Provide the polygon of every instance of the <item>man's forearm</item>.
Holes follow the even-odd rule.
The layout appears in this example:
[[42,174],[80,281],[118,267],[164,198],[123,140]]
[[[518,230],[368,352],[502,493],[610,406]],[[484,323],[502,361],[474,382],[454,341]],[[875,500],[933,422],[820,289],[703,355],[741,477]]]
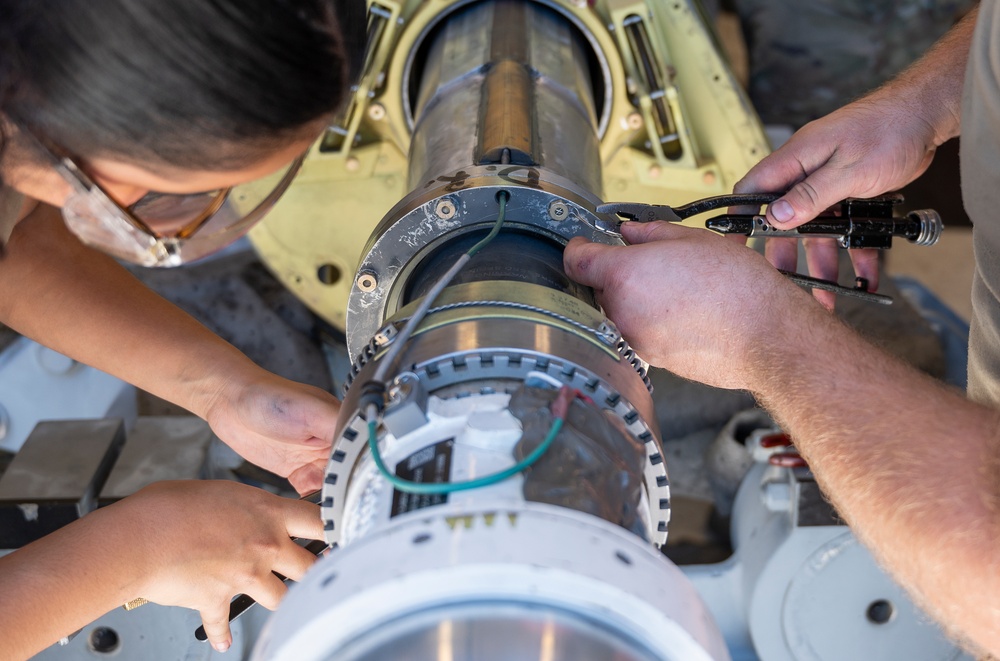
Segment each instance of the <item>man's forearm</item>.
[[899,580],[944,621],[993,653],[1000,651],[1000,625],[996,595],[1000,593],[1000,570],[994,561],[1000,529],[998,490],[1000,486],[997,412],[976,404],[875,348],[803,296],[794,308],[775,312],[783,319],[796,319],[770,339],[780,347],[754,357],[750,388],[787,430],[838,510]]
[[223,376],[236,377],[255,368],[251,361],[181,310],[152,292],[113,260],[80,244],[67,230],[55,208],[41,206],[15,228],[5,257],[0,262],[0,320],[19,332],[77,360],[103,370],[203,416],[222,385]]

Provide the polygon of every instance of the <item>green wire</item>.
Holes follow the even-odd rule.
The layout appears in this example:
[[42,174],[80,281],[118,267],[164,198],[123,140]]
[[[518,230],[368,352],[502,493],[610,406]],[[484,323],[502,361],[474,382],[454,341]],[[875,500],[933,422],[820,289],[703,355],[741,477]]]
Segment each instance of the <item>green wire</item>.
[[[373,406],[367,411],[368,423],[368,445],[375,464],[384,478],[400,491],[417,494],[437,495],[489,486],[498,483],[523,471],[533,465],[549,448],[563,426],[563,418],[556,417],[547,435],[540,445],[522,460],[506,469],[467,481],[444,483],[417,483],[399,477],[386,466],[380,452],[377,437],[377,414]],[[499,204],[498,218],[489,234],[467,251],[466,256],[471,258],[497,236],[504,222],[507,202],[510,196],[508,191],[500,191],[496,198]],[[416,313],[406,326],[415,325],[420,322]],[[399,345],[408,335],[405,330],[395,341]],[[428,307],[436,296],[429,295]],[[447,280],[439,285],[446,286]]]
[[401,478],[392,472],[385,464],[380,452],[377,439],[377,422],[371,418],[368,423],[368,444],[377,468],[384,478],[400,491],[416,494],[437,495],[479,488],[496,484],[523,471],[533,465],[549,448],[563,426],[563,419],[556,417],[543,442],[523,459],[506,469],[467,481],[439,483],[418,483]]
[[497,195],[497,199],[499,206],[498,218],[491,231],[486,237],[477,243],[466,253],[470,258],[495,238],[500,230],[505,218],[506,203],[510,195],[507,191],[500,191]]

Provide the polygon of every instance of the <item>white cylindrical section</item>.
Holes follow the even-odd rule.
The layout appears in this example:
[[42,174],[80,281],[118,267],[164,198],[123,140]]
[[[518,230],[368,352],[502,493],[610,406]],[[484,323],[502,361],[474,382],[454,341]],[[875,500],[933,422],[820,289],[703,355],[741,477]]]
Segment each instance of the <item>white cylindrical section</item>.
[[[262,635],[253,658],[262,661],[369,661],[376,658],[415,661],[490,661],[514,658],[589,661],[617,658],[629,661],[727,661],[730,657],[715,623],[688,579],[648,543],[608,522],[567,509],[526,502],[516,508],[458,517],[417,517],[373,533],[321,560],[289,595]],[[495,636],[491,627],[528,636],[518,641]],[[613,652],[619,656],[590,656],[585,650]],[[580,650],[572,657],[559,654],[571,649]]]
[[[388,467],[404,479],[421,482],[461,482],[474,479],[506,469],[514,463],[513,448],[521,437],[521,423],[507,410],[510,394],[489,394],[455,399],[429,398],[426,424],[399,438],[387,432],[381,439],[383,460]],[[514,507],[524,502],[522,490],[523,477],[519,474],[496,484],[468,491],[458,491],[443,495],[408,494],[395,489],[379,472],[370,454],[366,452],[355,468],[345,503],[340,544],[346,547],[382,527],[396,523],[410,516],[426,515],[429,508],[441,508],[448,512],[480,511],[485,507]]]

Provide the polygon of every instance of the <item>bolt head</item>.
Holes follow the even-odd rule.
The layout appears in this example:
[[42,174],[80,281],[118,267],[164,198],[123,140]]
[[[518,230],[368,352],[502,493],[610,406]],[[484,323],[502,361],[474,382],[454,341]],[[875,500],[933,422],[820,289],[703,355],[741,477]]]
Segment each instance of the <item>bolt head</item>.
[[642,117],[640,113],[636,112],[631,112],[626,118],[626,125],[629,129],[634,130],[638,130],[642,128],[644,122]]
[[375,121],[382,121],[386,116],[386,109],[381,103],[372,103],[368,108],[367,115],[368,113],[369,118]]

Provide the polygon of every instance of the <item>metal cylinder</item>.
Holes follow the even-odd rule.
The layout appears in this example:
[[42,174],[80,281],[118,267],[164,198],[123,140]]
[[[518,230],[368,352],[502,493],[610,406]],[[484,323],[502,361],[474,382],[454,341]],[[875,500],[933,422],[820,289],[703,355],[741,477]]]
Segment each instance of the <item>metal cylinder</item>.
[[493,164],[525,165],[544,168],[595,194],[601,196],[601,175],[594,88],[587,63],[589,46],[571,23],[543,5],[515,0],[475,4],[449,16],[428,39],[426,60],[414,85],[419,89],[415,107],[415,127],[411,145],[409,184],[412,190],[445,175],[473,166]]

